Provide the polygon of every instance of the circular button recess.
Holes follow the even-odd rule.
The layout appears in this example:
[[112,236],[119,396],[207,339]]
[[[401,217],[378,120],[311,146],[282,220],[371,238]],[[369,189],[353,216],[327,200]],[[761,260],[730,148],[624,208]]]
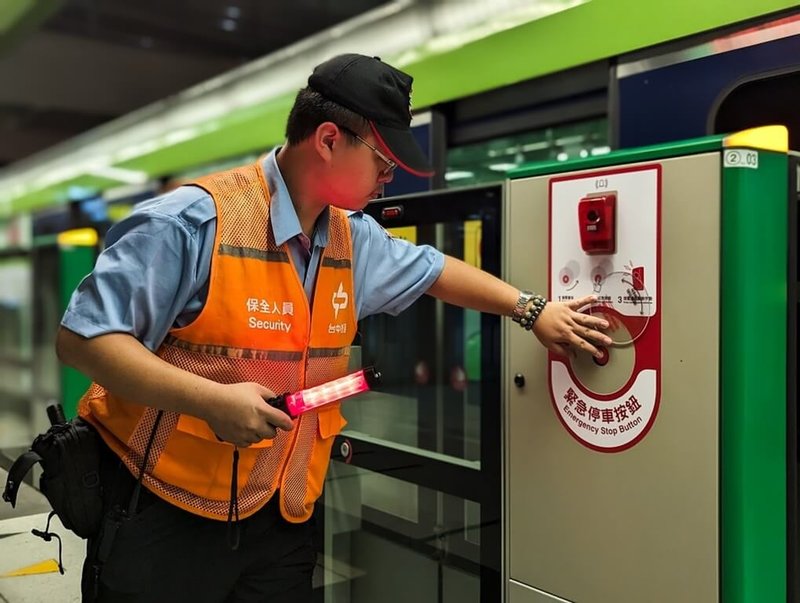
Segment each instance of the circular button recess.
[[[610,395],[620,390],[630,380],[635,364],[636,354],[635,345],[621,345],[601,349],[604,353],[604,359],[596,359],[588,353],[578,353],[576,357],[570,359],[572,371],[577,381],[589,391],[597,394]],[[630,338],[630,334],[621,322],[616,329],[624,331],[620,336]]]
[[628,272],[612,272],[603,277],[601,282],[595,284],[594,292],[602,302],[588,308],[585,313],[603,318],[608,321],[610,326],[605,332],[612,340],[613,347],[630,345],[642,335],[648,326],[652,312],[653,301],[646,289],[642,287],[635,288],[633,276]]

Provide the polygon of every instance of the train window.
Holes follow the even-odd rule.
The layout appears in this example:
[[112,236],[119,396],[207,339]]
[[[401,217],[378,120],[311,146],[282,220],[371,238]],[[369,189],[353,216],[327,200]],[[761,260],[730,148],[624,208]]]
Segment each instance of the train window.
[[494,181],[503,178],[504,173],[523,164],[542,161],[560,161],[610,152],[608,132],[608,120],[604,117],[575,122],[492,139],[477,143],[455,147],[448,150],[445,178],[447,187],[463,186]]
[[716,113],[712,115],[711,133],[727,133],[754,127],[776,124],[787,125],[789,132],[791,149],[800,149],[800,111],[798,111],[798,98],[800,98],[800,69],[789,72],[755,79],[740,84],[725,95],[717,107]]

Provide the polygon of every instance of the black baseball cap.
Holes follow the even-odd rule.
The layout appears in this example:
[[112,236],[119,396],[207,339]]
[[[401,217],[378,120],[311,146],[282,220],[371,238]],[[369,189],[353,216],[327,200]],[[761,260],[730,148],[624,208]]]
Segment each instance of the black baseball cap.
[[350,53],[336,56],[315,67],[308,81],[309,87],[328,99],[362,116],[367,119],[376,138],[399,167],[417,176],[429,176],[435,173],[410,130],[411,114],[411,87],[413,77],[383,62],[379,58]]

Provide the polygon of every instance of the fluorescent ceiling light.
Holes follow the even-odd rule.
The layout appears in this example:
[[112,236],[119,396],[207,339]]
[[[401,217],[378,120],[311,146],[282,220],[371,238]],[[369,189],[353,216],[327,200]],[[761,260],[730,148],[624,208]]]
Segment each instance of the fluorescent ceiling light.
[[576,135],[566,136],[556,139],[555,142],[556,145],[563,146],[577,144],[583,142],[585,138],[584,134],[578,134]]
[[516,167],[519,164],[513,163],[497,163],[488,165],[488,169],[499,172],[505,172]]
[[114,187],[104,190],[102,196],[108,202],[113,202],[119,199],[129,199],[137,195],[144,195],[155,196],[155,184],[152,182],[137,184],[126,184]]
[[109,166],[105,167],[99,167],[88,170],[88,174],[129,184],[143,184],[148,181],[148,176],[145,172]]
[[548,141],[542,141],[540,142],[530,143],[522,145],[522,151],[527,152],[537,150],[542,150],[547,148],[551,146],[551,143]]
[[468,178],[474,177],[474,172],[470,171],[460,170],[453,170],[445,173],[445,180],[450,181]]

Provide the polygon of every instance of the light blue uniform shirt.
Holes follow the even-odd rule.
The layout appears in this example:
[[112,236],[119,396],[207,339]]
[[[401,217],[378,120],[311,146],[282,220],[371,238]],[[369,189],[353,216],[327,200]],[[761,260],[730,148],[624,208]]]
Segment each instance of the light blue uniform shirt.
[[[186,185],[168,194],[142,203],[127,218],[110,228],[106,238],[106,247],[99,257],[92,273],[84,279],[73,294],[61,324],[86,338],[114,332],[131,334],[154,352],[173,326],[185,326],[195,319],[205,303],[217,221],[214,200],[201,188]],[[349,214],[353,251],[353,269],[355,304],[358,319],[381,312],[397,315],[425,293],[438,277],[444,266],[444,255],[430,246],[416,246],[391,236],[371,217],[361,212]],[[328,240],[328,209],[320,215],[311,240],[303,233],[289,193],[275,159],[276,149],[265,158],[262,165],[271,194],[271,223],[275,240],[279,246],[287,242],[308,299],[312,298],[320,258]]]

